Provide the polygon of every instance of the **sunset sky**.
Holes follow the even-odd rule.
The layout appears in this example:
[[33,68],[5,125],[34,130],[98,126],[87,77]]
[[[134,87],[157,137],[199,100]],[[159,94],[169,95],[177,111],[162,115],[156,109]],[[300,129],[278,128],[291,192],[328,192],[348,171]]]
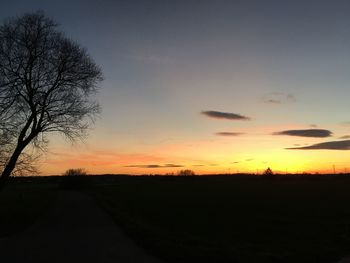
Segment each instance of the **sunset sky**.
[[275,171],[286,172],[333,172],[333,164],[337,172],[350,171],[350,1],[277,1],[228,1],[193,1],[189,0],[129,1],[77,1],[71,0],[49,1],[1,1],[0,20],[40,9],[60,23],[60,29],[87,49],[93,59],[101,66],[104,77],[98,97],[102,111],[85,142],[78,142],[73,145],[62,137],[55,135],[50,136],[49,150],[40,163],[41,174],[61,174],[68,168],[84,168],[90,173],[98,174],[107,173],[149,174],[175,172],[188,168],[199,174],[212,173],[261,172],[268,167]]

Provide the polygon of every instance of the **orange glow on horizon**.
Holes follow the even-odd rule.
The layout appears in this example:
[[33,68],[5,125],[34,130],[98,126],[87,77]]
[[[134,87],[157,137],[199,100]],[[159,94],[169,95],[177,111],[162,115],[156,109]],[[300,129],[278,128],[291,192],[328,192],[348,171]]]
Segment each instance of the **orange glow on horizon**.
[[[43,175],[60,174],[70,168],[84,168],[91,174],[167,174],[171,173],[175,174],[182,169],[191,169],[197,174],[261,173],[269,167],[276,173],[333,173],[333,165],[338,173],[350,171],[350,164],[346,151],[308,150],[287,150],[283,148],[291,146],[291,139],[283,137],[276,140],[272,135],[256,136],[247,136],[237,138],[222,138],[192,141],[188,141],[151,146],[141,150],[147,150],[146,153],[119,152],[111,150],[91,150],[87,149],[79,150],[72,150],[69,146],[63,147],[51,154],[42,162],[40,167]],[[297,138],[293,141],[302,141],[303,139]],[[333,162],[329,160],[338,160]]]

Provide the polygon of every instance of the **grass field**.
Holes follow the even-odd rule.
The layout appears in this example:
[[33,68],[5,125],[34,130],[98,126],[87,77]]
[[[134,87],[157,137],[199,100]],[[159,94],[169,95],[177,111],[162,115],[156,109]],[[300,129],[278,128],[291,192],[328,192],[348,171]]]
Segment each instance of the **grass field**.
[[0,238],[16,234],[24,230],[35,222],[42,214],[46,212],[53,203],[55,193],[57,186],[45,183],[30,182],[24,183],[12,182],[0,192]]
[[126,177],[114,184],[96,187],[93,192],[100,204],[108,210],[119,224],[140,244],[145,247],[152,253],[172,262],[249,262],[335,262],[340,258],[350,254],[350,177],[290,177],[286,178],[278,177],[271,178],[239,176],[226,177],[222,176],[213,177]]
[[[336,262],[342,257],[350,255],[350,177],[343,176],[271,177],[238,176],[178,177],[97,177],[92,177],[90,188],[81,189],[94,195],[102,207],[106,209],[134,240],[153,254],[162,258],[169,262],[324,262]],[[18,233],[29,226],[52,206],[58,186],[59,179],[49,178],[23,182],[11,183],[0,195],[0,238]]]

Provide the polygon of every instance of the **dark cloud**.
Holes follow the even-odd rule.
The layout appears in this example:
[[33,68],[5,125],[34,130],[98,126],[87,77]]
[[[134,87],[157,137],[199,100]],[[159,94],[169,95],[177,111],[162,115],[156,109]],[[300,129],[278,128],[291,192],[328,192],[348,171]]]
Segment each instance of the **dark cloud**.
[[262,96],[262,98],[261,98],[264,103],[275,104],[282,104],[292,102],[296,102],[296,100],[295,96],[291,94],[287,94],[282,92],[271,92]]
[[273,135],[286,135],[290,136],[309,137],[313,137],[322,138],[332,136],[332,132],[328,130],[322,129],[305,129],[301,130],[286,130],[278,132],[273,133]]
[[271,99],[267,99],[263,101],[267,103],[277,104],[281,104],[282,103],[281,100]]
[[344,140],[342,141],[333,141],[321,143],[316,144],[308,146],[293,148],[287,148],[285,149],[296,150],[350,150],[350,140]]
[[183,165],[175,164],[167,164],[165,165],[161,166],[163,167],[185,167]]
[[350,135],[347,135],[339,137],[339,139],[350,139]]
[[252,158],[250,158],[248,159],[244,160],[248,162],[255,160]]
[[184,167],[183,165],[171,164],[159,165],[155,164],[152,164],[148,165],[128,165],[123,167],[136,168],[175,168]]
[[233,113],[222,112],[216,111],[203,111],[200,113],[208,117],[213,118],[219,119],[236,120],[250,120],[250,118],[239,114]]
[[244,134],[245,133],[235,132],[219,132],[215,133],[216,135],[221,136],[239,136]]
[[310,127],[315,128],[317,128],[319,126],[315,124],[311,124]]
[[231,162],[231,164],[237,164],[241,162],[239,161],[234,161],[236,162]]
[[191,165],[194,167],[202,167],[206,165],[196,164],[198,165]]

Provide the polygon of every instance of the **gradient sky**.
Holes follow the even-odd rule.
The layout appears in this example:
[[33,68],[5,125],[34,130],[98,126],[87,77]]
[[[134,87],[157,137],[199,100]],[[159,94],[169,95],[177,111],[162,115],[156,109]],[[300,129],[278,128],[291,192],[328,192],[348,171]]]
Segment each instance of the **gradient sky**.
[[[0,20],[40,9],[61,24],[60,29],[87,49],[97,64],[101,66],[105,77],[98,98],[102,107],[102,112],[85,143],[71,144],[59,136],[51,136],[49,152],[40,163],[41,174],[60,174],[69,168],[83,167],[91,173],[127,173],[131,174],[176,172],[181,169],[191,169],[198,173],[261,172],[269,166],[275,171],[302,172],[330,172],[334,166],[338,172],[350,171],[350,153],[349,138],[340,138],[350,134],[350,1],[267,1],[193,1],[189,0],[129,1],[76,1],[72,0],[48,1],[1,1]],[[291,130],[300,130],[312,129],[313,136],[319,136],[317,128],[333,132],[325,137],[306,137],[302,131],[291,137]],[[231,113],[245,116],[250,119],[228,118],[222,113]],[[204,114],[205,111],[217,111],[219,115]],[[297,151],[287,148],[306,147]]]

